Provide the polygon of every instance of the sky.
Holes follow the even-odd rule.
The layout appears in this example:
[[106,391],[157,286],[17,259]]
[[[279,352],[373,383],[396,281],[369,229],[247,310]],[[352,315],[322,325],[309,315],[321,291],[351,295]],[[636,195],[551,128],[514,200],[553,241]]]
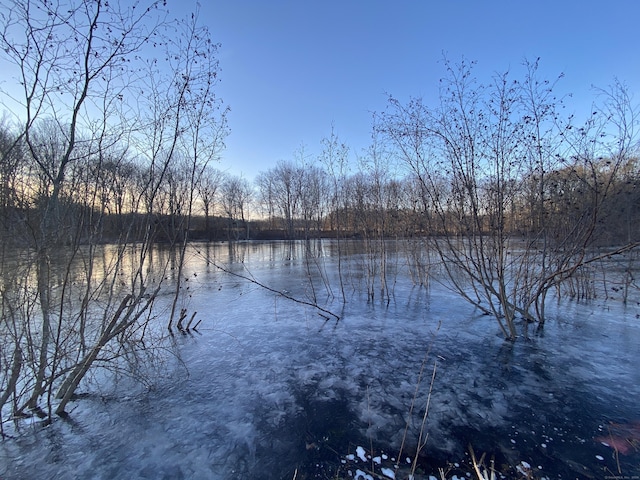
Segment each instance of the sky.
[[[340,139],[350,147],[352,158],[364,152],[371,140],[372,114],[384,110],[389,94],[402,101],[421,96],[428,105],[436,100],[439,79],[445,75],[443,57],[457,63],[462,58],[478,62],[475,71],[480,82],[489,82],[493,74],[510,70],[517,76],[524,59],[534,60],[540,56],[541,75],[551,80],[564,73],[557,91],[572,94],[567,107],[585,115],[596,96],[592,86],[607,87],[618,77],[640,99],[640,0],[387,0],[201,0],[199,12],[200,23],[209,27],[213,40],[220,43],[219,59],[221,70],[218,94],[231,109],[229,116],[230,133],[218,168],[251,180],[258,172],[267,170],[281,160],[294,160],[301,149],[312,159],[321,153],[321,139],[330,136],[332,125]],[[196,0],[168,0],[169,14],[181,18],[196,9]]]
[[[330,135],[332,127],[354,156],[361,154],[370,143],[373,112],[384,110],[389,94],[402,100],[420,96],[428,103],[436,98],[439,78],[444,76],[443,57],[455,62],[463,58],[477,62],[476,73],[480,81],[489,81],[494,73],[509,70],[517,74],[524,59],[534,60],[539,57],[542,76],[551,80],[564,73],[558,87],[559,93],[571,93],[567,108],[586,114],[595,98],[593,86],[606,88],[617,78],[627,84],[632,92],[640,92],[640,37],[638,33],[640,1],[546,0],[439,0],[386,1],[378,0],[208,0],[200,6],[200,21],[210,29],[214,41],[220,42],[221,82],[218,93],[231,109],[229,119],[231,132],[219,168],[252,180],[256,173],[271,168],[280,160],[293,160],[303,147],[306,156],[316,157],[321,151],[321,139]],[[180,8],[195,8],[185,1]]]

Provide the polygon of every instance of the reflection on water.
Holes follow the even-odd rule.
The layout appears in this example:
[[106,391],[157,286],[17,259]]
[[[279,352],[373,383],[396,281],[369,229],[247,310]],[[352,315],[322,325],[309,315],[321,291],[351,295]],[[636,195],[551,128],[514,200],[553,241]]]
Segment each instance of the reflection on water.
[[[640,474],[636,423],[640,418],[640,393],[638,305],[624,307],[618,302],[549,304],[549,320],[543,332],[533,332],[515,342],[504,342],[493,319],[479,314],[434,281],[428,289],[415,287],[403,272],[405,260],[390,258],[393,301],[368,300],[363,284],[368,269],[366,252],[352,249],[342,264],[347,302],[341,300],[334,245],[316,245],[309,253],[303,243],[195,244],[187,257],[184,303],[202,319],[198,332],[175,336],[172,341],[180,357],[165,359],[167,366],[151,388],[143,388],[133,379],[91,391],[72,405],[70,417],[45,428],[29,427],[0,445],[0,478],[149,478],[292,479],[296,470],[300,478],[348,478],[358,471],[392,469],[404,439],[403,467],[415,451],[434,366],[438,362],[426,424],[429,437],[419,460],[420,469],[437,476],[437,467],[457,462],[449,474],[463,476],[468,472],[468,445],[494,456],[500,469],[528,463],[536,478],[601,478],[621,472],[628,476]],[[217,264],[302,300],[313,298],[342,317],[339,321],[325,319],[314,309],[286,299],[245,280],[218,271]],[[606,436],[628,447],[617,451],[601,443]],[[153,254],[160,266],[171,252],[159,247]],[[358,446],[373,454],[363,463]],[[419,385],[419,374],[426,355],[425,368]]]

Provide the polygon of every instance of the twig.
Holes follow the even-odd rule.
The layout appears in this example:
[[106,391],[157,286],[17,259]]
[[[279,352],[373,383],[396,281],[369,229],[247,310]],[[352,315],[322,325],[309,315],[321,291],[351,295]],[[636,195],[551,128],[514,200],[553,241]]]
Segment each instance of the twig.
[[190,329],[190,326],[194,319],[197,313],[195,310],[190,318],[190,319],[185,328],[188,330]]
[[423,436],[429,411],[430,403],[437,370],[437,358],[434,362],[431,380],[424,413],[422,420],[420,431],[418,439],[418,443],[411,470],[411,475],[413,476],[417,467],[417,463],[419,454],[426,444],[429,435],[428,432]]
[[[434,334],[423,359],[417,381],[416,386],[409,410],[408,415],[407,422],[406,422],[401,444],[398,455],[398,459],[401,459],[411,421],[411,419],[419,391],[426,364],[431,352],[436,335],[441,325],[440,321],[436,331]],[[399,466],[399,460],[395,467],[395,473],[397,473]]]
[[480,470],[480,465],[484,465],[484,460],[485,454],[482,455],[479,462],[477,460],[473,449],[471,444],[469,444],[469,449],[471,456],[474,469],[478,480],[495,480],[496,476],[495,475],[495,470],[493,464],[493,460],[492,458],[491,472],[490,476],[485,466],[484,472]]

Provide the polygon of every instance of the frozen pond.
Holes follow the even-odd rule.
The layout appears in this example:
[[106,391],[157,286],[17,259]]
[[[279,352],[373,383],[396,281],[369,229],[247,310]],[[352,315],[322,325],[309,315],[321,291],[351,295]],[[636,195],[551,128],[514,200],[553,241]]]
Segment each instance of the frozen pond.
[[[395,478],[406,478],[407,456],[412,460],[433,376],[427,421],[428,438],[418,460],[419,471],[436,476],[438,467],[450,468],[448,478],[470,474],[468,444],[478,454],[495,455],[497,469],[513,474],[528,467],[535,478],[603,478],[621,474],[628,478],[640,476],[640,306],[634,302],[625,307],[619,300],[550,303],[548,323],[542,332],[532,331],[515,342],[505,342],[494,319],[480,314],[436,282],[428,288],[414,286],[405,274],[393,275],[392,301],[368,300],[360,284],[361,257],[354,256],[344,265],[347,302],[342,304],[335,260],[328,251],[310,268],[299,250],[292,252],[282,243],[240,245],[231,257],[226,246],[195,246],[185,272],[189,287],[188,308],[202,320],[198,333],[179,334],[170,340],[179,356],[168,356],[163,372],[149,389],[131,379],[93,391],[70,405],[70,416],[47,427],[28,426],[0,444],[0,477],[4,479],[96,478],[101,479],[248,479],[337,478],[375,478],[371,472],[390,475],[396,461],[404,467]],[[239,273],[251,273],[260,283],[308,301],[314,292],[322,306],[342,316],[339,321],[322,317],[316,309],[295,303],[258,286],[219,271],[211,263],[212,259]],[[322,272],[335,298],[327,299],[327,289],[318,272]],[[406,426],[416,391],[415,405],[408,430]],[[602,444],[606,436],[617,450]],[[402,458],[395,460],[405,438]],[[394,265],[402,271],[402,259]]]

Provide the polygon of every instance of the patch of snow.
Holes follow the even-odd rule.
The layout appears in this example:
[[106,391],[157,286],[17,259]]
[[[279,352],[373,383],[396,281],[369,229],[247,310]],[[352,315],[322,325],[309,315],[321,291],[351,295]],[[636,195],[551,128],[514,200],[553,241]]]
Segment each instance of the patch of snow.
[[372,476],[366,473],[361,470],[357,469],[355,475],[355,480],[374,480]]
[[392,469],[388,468],[382,468],[381,471],[383,475],[389,478],[394,479],[395,479],[395,473]]
[[364,462],[368,461],[367,460],[364,448],[360,446],[358,446],[356,450],[356,453],[359,458]]
[[531,472],[531,468],[530,464],[522,460],[520,464],[516,466],[516,470],[522,475],[526,478],[528,478]]

